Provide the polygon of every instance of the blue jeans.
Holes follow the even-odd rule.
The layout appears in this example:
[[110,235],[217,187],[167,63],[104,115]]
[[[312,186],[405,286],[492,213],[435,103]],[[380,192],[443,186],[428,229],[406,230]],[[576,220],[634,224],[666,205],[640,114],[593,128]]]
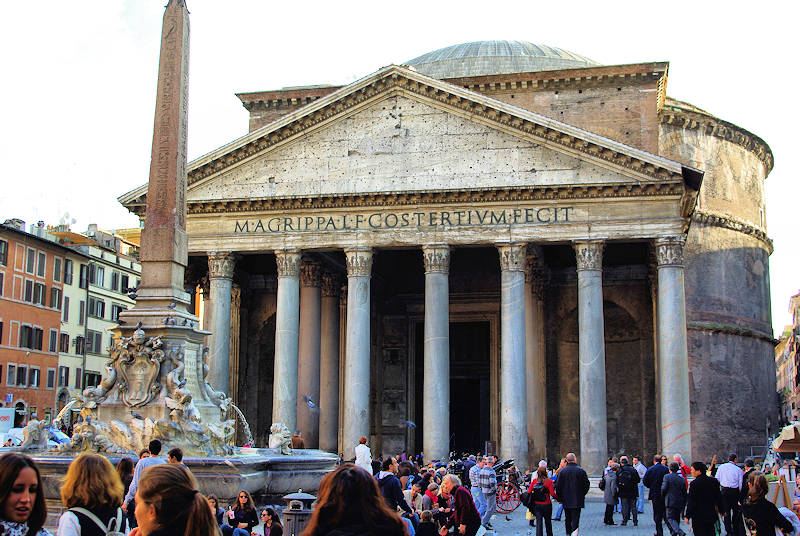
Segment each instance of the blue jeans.
[[639,513],[644,513],[645,493],[645,488],[644,484],[640,482],[638,485],[638,497],[636,506]]
[[563,503],[559,503],[555,514],[554,519],[559,520],[560,520],[564,509]]
[[484,501],[483,495],[479,487],[473,486],[470,489],[475,505],[480,517],[482,517],[486,509],[486,505]]
[[496,512],[496,493],[482,493],[486,506],[485,511],[481,516],[481,522],[484,526],[490,523],[492,515]]

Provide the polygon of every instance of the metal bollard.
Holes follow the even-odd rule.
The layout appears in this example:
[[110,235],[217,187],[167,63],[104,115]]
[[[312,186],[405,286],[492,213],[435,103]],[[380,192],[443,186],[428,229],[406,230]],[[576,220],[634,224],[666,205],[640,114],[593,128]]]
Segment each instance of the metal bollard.
[[283,497],[288,506],[283,510],[284,526],[284,534],[287,536],[299,536],[308,524],[313,511],[312,504],[317,498],[314,496],[303,492],[300,488],[297,493],[290,494]]

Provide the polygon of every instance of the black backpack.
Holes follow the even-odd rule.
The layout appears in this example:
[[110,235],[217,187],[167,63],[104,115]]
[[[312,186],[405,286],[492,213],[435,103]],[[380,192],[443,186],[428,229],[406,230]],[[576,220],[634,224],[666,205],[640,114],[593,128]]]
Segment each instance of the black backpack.
[[625,492],[631,490],[633,486],[633,479],[631,473],[627,468],[629,466],[624,466],[618,471],[617,478],[617,485],[619,492]]
[[531,497],[528,501],[539,502],[546,502],[548,494],[546,487],[542,481],[537,480],[536,484],[532,487]]

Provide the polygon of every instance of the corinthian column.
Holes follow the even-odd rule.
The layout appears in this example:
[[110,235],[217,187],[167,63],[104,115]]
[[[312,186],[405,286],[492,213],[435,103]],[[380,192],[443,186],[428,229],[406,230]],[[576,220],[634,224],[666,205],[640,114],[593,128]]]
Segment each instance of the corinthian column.
[[321,319],[320,370],[319,448],[334,453],[338,453],[339,374],[340,318],[339,306],[340,280],[335,275],[326,273],[322,278]]
[[580,427],[581,465],[591,474],[601,474],[606,464],[607,448],[607,422],[604,333],[602,280],[602,261],[603,241],[594,240],[574,242],[577,265],[578,285],[580,417]]
[[527,436],[526,356],[525,325],[525,273],[526,245],[521,243],[497,245],[499,253],[501,270],[501,367],[500,389],[501,393],[500,438],[500,452],[502,458],[514,458],[517,464],[526,464],[528,447]]
[[449,354],[449,283],[448,278],[450,254],[449,245],[428,245],[423,247],[423,255],[425,267],[425,299],[424,344],[423,402],[425,410],[423,414],[423,450],[429,459],[447,459],[449,452],[449,407],[450,403]]
[[683,253],[684,237],[666,237],[655,240],[658,265],[658,290],[657,309],[659,402],[660,406],[661,446],[662,452],[673,454],[679,453],[686,457],[691,457],[691,436],[686,315],[685,306]]
[[320,357],[321,283],[321,267],[319,263],[305,260],[301,265],[300,284],[300,315],[298,357],[298,387],[297,412],[298,428],[304,435],[306,448],[318,448],[319,436]]
[[212,333],[209,343],[209,369],[208,380],[215,389],[228,394],[229,386],[231,311],[232,280],[235,267],[235,256],[230,252],[211,252],[208,257],[210,286]]
[[299,305],[299,280],[301,257],[299,250],[275,250],[278,278],[275,347],[273,402],[273,422],[284,423],[292,432],[297,428],[297,383],[298,361]]
[[540,246],[529,246],[526,262],[525,283],[525,322],[527,407],[528,467],[534,468],[537,460],[546,458],[546,375],[543,334],[543,283],[542,252]]
[[347,324],[344,380],[343,447],[345,459],[355,457],[354,449],[360,437],[369,435],[370,353],[370,281],[372,265],[372,250],[366,247],[345,249],[348,280],[347,313]]

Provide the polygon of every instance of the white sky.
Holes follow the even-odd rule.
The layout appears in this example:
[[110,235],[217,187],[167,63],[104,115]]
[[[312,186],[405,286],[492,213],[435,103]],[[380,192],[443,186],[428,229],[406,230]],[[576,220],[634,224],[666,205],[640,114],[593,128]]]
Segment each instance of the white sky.
[[[191,17],[189,152],[190,161],[246,133],[249,116],[233,93],[319,83],[344,84],[392,63],[401,63],[431,50],[462,42],[491,39],[514,39],[560,47],[607,65],[670,60],[668,95],[691,103],[761,136],[774,150],[776,166],[767,181],[768,231],[776,246],[770,262],[774,326],[777,334],[789,322],[788,298],[800,288],[794,269],[800,256],[794,236],[793,215],[800,190],[794,170],[800,167],[799,149],[790,145],[800,122],[797,103],[798,13],[795,2],[693,1],[652,2],[634,1],[509,1],[286,2],[247,0],[188,0]],[[146,182],[148,178],[163,0],[22,0],[0,4],[0,24],[2,128],[0,132],[0,221],[17,216],[29,224],[41,219],[50,224],[75,219],[72,230],[83,231],[90,222],[107,229],[135,226],[139,222],[115,201],[119,195]]]

